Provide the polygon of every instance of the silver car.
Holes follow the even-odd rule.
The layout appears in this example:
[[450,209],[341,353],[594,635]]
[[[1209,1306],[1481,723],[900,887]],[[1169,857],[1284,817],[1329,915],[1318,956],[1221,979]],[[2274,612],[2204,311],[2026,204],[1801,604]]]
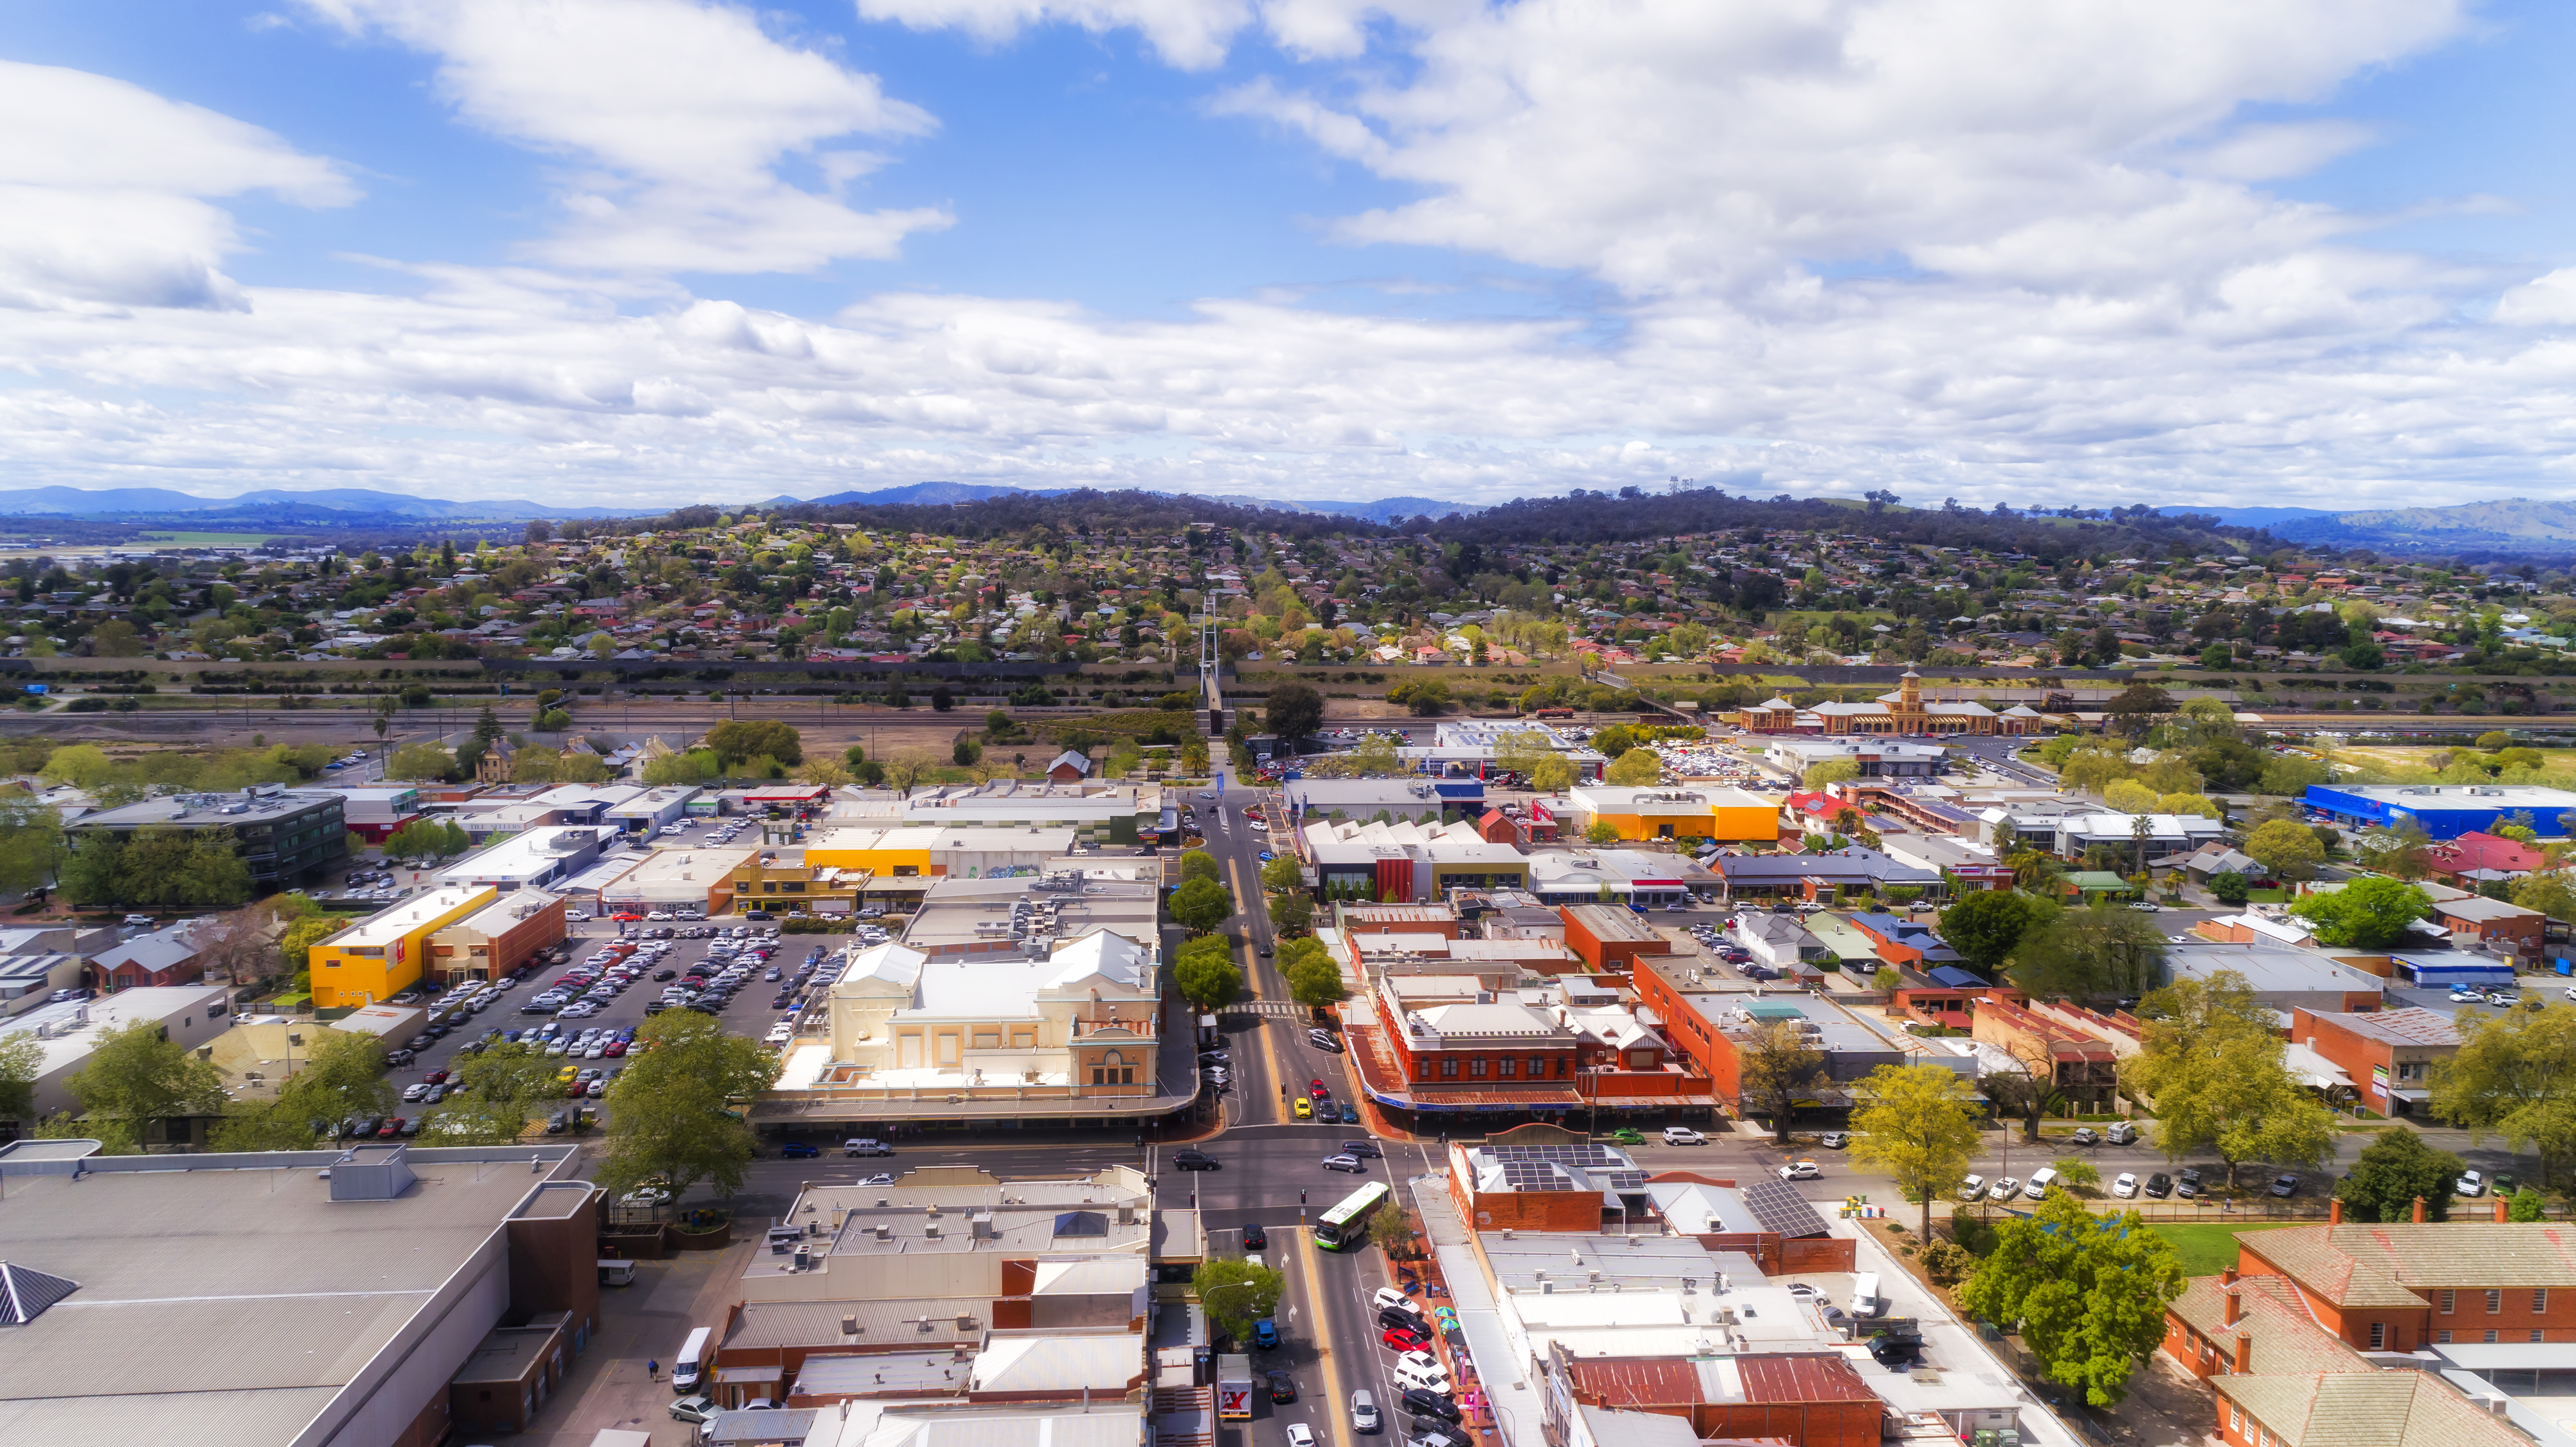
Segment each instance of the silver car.
[[1375,1433],[1381,1430],[1384,1422],[1369,1390],[1362,1389],[1352,1392],[1350,1402],[1350,1414],[1353,1431],[1361,1433]]

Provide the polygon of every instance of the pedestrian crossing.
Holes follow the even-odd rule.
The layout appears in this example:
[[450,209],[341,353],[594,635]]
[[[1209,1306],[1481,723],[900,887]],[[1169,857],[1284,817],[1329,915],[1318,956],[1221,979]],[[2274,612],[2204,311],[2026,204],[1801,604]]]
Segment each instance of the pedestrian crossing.
[[1240,1000],[1224,1007],[1219,1014],[1249,1014],[1282,1018],[1305,1018],[1311,1015],[1310,1009],[1293,1001],[1267,1000]]

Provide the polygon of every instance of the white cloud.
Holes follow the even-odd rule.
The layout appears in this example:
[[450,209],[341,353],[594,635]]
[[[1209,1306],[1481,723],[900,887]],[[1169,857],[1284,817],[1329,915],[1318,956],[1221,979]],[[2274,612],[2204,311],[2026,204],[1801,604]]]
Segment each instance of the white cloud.
[[[775,41],[738,11],[638,0],[645,34],[601,37],[603,65],[580,61],[607,12],[582,5],[424,8],[335,0],[328,13],[439,55],[442,92],[473,125],[570,158],[566,220],[520,269],[395,260],[417,295],[259,289],[246,312],[38,313],[0,334],[0,477],[223,490],[375,480],[442,494],[634,503],[810,494],[941,477],[1316,498],[1418,493],[1477,501],[1692,475],[1770,491],[2167,503],[2256,499],[2355,505],[2576,488],[2576,271],[2495,276],[2368,244],[2361,219],[2262,189],[2367,138],[2348,124],[2271,116],[2442,41],[2457,10],[2396,0],[1901,4],[1838,0],[1769,7],[1663,3],[1058,5],[995,0],[868,0],[868,14],[1004,37],[1023,24],[1135,25],[1179,65],[1206,65],[1251,26],[1323,66],[1225,87],[1210,106],[1292,128],[1334,155],[1418,188],[1419,199],[1342,223],[1348,238],[1410,241],[1561,269],[1588,292],[1565,319],[1424,321],[1308,309],[1288,286],[1202,303],[1182,320],[1118,321],[1054,300],[872,295],[827,318],[795,317],[679,286],[668,275],[887,251],[922,219],[859,213],[837,197],[924,120],[831,60]],[[811,194],[778,180],[788,157],[812,157],[834,190]],[[0,177],[52,197],[72,180]]]
[[675,0],[303,0],[308,9],[352,33],[380,32],[439,58],[438,90],[467,121],[502,138],[587,163],[563,183],[564,222],[552,236],[527,248],[530,258],[564,267],[731,272],[805,271],[844,257],[890,259],[908,233],[948,226],[953,218],[939,208],[865,212],[786,183],[776,169],[788,157],[810,158],[837,189],[878,163],[875,155],[827,145],[854,136],[892,139],[928,134],[936,123],[923,109],[886,96],[877,79],[771,37],[747,10]]
[[238,307],[239,292],[221,270],[221,258],[243,246],[229,215],[208,200],[263,191],[304,206],[335,206],[353,200],[355,192],[332,162],[298,152],[266,130],[201,108],[165,99],[125,82],[65,68],[0,61],[0,185],[0,307]]

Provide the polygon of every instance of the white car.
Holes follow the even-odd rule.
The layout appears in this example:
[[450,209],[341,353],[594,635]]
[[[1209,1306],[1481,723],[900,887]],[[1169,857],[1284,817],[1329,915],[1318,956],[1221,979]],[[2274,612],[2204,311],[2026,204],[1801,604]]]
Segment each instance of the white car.
[[1974,1201],[1982,1199],[1989,1183],[1982,1176],[1972,1173],[1965,1177],[1957,1193],[1957,1199],[1964,1201]]
[[[1392,1378],[1399,1388],[1411,1388],[1446,1394],[1452,1393],[1453,1385],[1447,1370],[1434,1361],[1428,1368],[1410,1360],[1399,1360],[1392,1370]],[[1410,1353],[1408,1357],[1426,1354]]]
[[1285,1434],[1288,1447],[1316,1447],[1316,1440],[1311,1428],[1302,1422],[1291,1422],[1286,1425]]
[[793,1028],[784,1022],[773,1026],[765,1037],[766,1043],[782,1045],[791,1041],[794,1034]]
[[2115,1178],[2111,1188],[2112,1193],[2115,1197],[2126,1199],[2135,1197],[2139,1189],[2139,1181],[2134,1173],[2123,1172]]
[[1697,1146],[1706,1144],[1706,1138],[1701,1132],[1685,1126],[1667,1126],[1662,1133],[1663,1143],[1669,1146]]
[[1821,1172],[1817,1163],[1811,1160],[1802,1160],[1778,1168],[1778,1176],[1782,1181],[1819,1179]]
[[2482,1174],[2474,1169],[2465,1170],[2455,1183],[2455,1194],[2465,1198],[2474,1198],[2483,1194],[2486,1188]]
[[1997,1180],[1988,1191],[1988,1199],[1999,1202],[2013,1199],[2021,1191],[2021,1183],[2018,1179],[2007,1176]]
[[1409,1294],[1392,1287],[1381,1287],[1374,1292],[1371,1304],[1373,1310],[1397,1309],[1410,1311],[1415,1309]]

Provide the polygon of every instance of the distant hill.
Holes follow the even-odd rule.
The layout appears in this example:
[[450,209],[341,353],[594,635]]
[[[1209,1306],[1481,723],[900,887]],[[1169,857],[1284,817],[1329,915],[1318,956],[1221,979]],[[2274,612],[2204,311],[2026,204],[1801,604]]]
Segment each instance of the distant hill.
[[2161,510],[2168,515],[2187,513],[2214,518],[2223,525],[2253,528],[2274,528],[2278,524],[2333,515],[2327,510],[2292,507],[2254,507],[2232,508],[2193,506]]
[[442,520],[615,517],[641,515],[653,509],[557,508],[517,501],[451,501],[364,489],[262,490],[229,497],[203,497],[167,489],[143,488],[89,490],[53,486],[0,492],[0,515],[129,521],[142,518],[223,515],[273,521],[353,522],[369,519]]
[[2214,516],[2227,525],[2264,529],[2281,542],[2309,546],[2443,554],[2473,560],[2486,557],[2576,554],[2576,503],[2518,498],[2479,501],[2446,506],[2339,511],[2299,508],[2195,508],[2190,511]]
[[[1061,496],[1084,490],[1077,488],[1023,488],[1007,485],[928,481],[870,491],[846,491],[804,500],[783,495],[767,500],[762,506],[947,505],[979,502],[1007,496]],[[1186,497],[1226,506],[1259,508],[1355,518],[1376,523],[1388,523],[1418,516],[1437,518],[1476,512],[1476,507],[1424,497],[1400,496],[1365,502],[1349,502],[1327,499],[1304,502],[1269,498],[1151,492],[1145,495],[1160,497]]]

